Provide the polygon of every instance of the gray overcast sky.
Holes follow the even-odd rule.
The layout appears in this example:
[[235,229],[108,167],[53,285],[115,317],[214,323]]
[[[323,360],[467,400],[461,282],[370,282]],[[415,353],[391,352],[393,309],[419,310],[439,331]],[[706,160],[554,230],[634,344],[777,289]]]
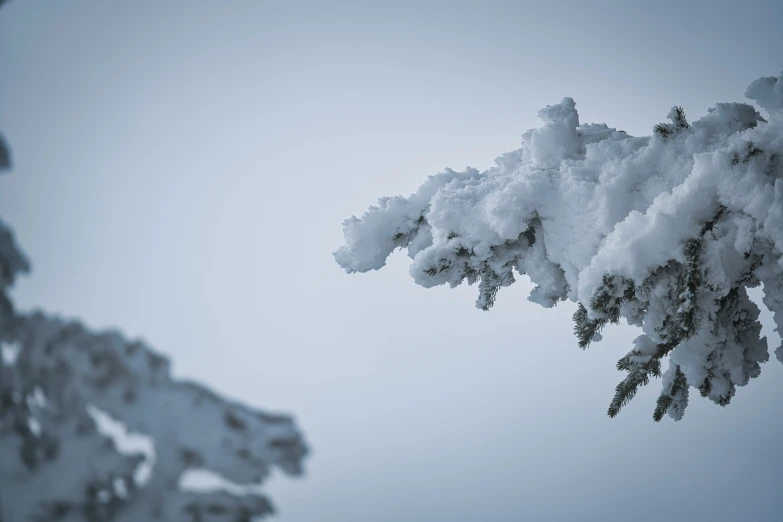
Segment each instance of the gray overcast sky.
[[[537,109],[573,96],[583,122],[603,122],[634,134],[646,134],[678,103],[695,119],[717,101],[740,101],[748,82],[783,70],[783,2],[523,2],[319,3],[243,1],[70,1],[13,0],[0,11],[0,128],[13,148],[14,172],[0,180],[0,208],[35,265],[32,276],[20,282],[14,294],[21,307],[37,306],[143,338],[174,359],[177,374],[202,380],[225,393],[267,409],[294,412],[313,449],[303,481],[276,477],[267,485],[286,522],[626,521],[631,512],[635,521],[783,521],[783,366],[774,361],[724,409],[694,395],[683,422],[650,420],[660,383],[650,384],[616,420],[604,413],[622,375],[613,368],[638,332],[627,326],[608,329],[603,341],[582,353],[571,332],[571,303],[548,311],[526,301],[526,282],[503,291],[490,314],[473,309],[476,288],[423,290],[409,280],[405,256],[395,256],[385,271],[348,277],[330,257],[342,240],[340,223],[384,195],[410,194],[426,176],[447,167],[488,167],[496,155],[517,148],[522,131],[537,125]],[[779,342],[765,313],[765,331],[774,347]]]

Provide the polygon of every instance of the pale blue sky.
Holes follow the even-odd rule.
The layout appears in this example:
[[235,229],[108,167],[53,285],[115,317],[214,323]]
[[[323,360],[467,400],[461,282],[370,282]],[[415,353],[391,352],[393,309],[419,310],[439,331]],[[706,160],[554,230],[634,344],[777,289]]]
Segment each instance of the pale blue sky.
[[0,208],[33,262],[34,272],[13,292],[20,306],[38,306],[145,339],[175,360],[175,370],[257,406],[294,413],[313,449],[303,481],[276,477],[267,485],[286,522],[625,521],[632,512],[635,522],[783,520],[783,366],[774,361],[724,409],[695,396],[682,423],[650,420],[660,384],[650,384],[616,420],[605,415],[620,374],[613,366],[638,332],[626,326],[608,329],[602,342],[580,352],[571,331],[571,303],[549,311],[527,302],[524,282],[502,292],[492,313],[473,309],[475,288],[423,290],[409,280],[405,256],[395,256],[385,271],[348,277],[330,258],[342,241],[340,222],[385,195],[412,192],[426,175],[449,167],[488,167],[496,155],[518,147],[521,132],[537,124],[537,109],[573,96],[583,122],[604,122],[634,134],[646,134],[677,103],[694,119],[717,101],[741,101],[746,84],[783,70],[783,2],[429,2],[321,3],[242,1],[182,1],[14,0],[0,11],[0,128],[13,148],[14,171],[0,181]]

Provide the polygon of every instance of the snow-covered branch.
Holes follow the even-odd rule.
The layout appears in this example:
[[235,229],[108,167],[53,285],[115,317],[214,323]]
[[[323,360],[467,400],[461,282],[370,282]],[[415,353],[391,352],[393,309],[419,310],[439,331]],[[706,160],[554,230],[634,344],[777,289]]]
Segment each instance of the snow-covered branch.
[[[624,319],[643,330],[632,351],[617,364],[630,375],[620,385],[608,413],[613,417],[650,377],[663,376],[663,390],[654,418],[659,421],[664,411],[677,420],[682,417],[691,386],[720,405],[728,404],[736,389],[760,374],[760,364],[769,359],[765,337],[760,339],[759,310],[747,297],[746,289],[764,284],[764,302],[773,313],[779,332],[783,330],[783,76],[756,79],[745,94],[767,112],[766,120],[751,104],[718,103],[703,117],[689,124],[682,106],[671,109],[668,122],[655,125],[652,136],[637,138],[603,124],[580,124],[574,100],[567,98],[538,112],[544,126],[523,133],[522,148],[500,156],[490,170],[447,171],[429,178],[413,196],[381,199],[360,218],[352,217],[343,223],[345,243],[333,256],[348,273],[380,269],[395,248],[405,248],[413,261],[409,271],[415,282],[425,287],[479,283],[478,308],[492,307],[499,289],[514,283],[516,274],[526,274],[536,286],[529,299],[548,308],[565,299],[579,304],[573,320],[580,347],[599,341],[602,326]],[[669,370],[661,371],[662,358],[669,358]],[[775,353],[783,362],[783,345]]]

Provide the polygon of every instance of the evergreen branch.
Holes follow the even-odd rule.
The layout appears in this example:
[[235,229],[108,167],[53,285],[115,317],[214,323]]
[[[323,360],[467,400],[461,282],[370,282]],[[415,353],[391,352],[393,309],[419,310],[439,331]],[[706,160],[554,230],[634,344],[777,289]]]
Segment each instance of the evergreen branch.
[[700,258],[702,243],[700,239],[689,239],[685,247],[685,261],[684,266],[685,272],[682,284],[682,290],[678,296],[678,305],[676,323],[680,330],[679,334],[683,340],[692,336],[696,331],[698,327],[699,310],[697,301],[699,289],[701,285]]
[[728,405],[736,392],[736,386],[733,382],[729,382],[729,390],[725,396],[719,396],[715,402],[719,405],[724,407]]
[[687,121],[684,109],[680,106],[675,106],[672,110],[671,117],[674,124],[679,128],[685,129],[690,128],[690,124]]
[[574,332],[578,340],[579,347],[584,349],[588,347],[595,337],[607,323],[618,324],[620,317],[620,310],[623,302],[632,300],[635,296],[635,287],[634,282],[620,277],[619,280],[623,287],[620,293],[617,278],[604,274],[601,286],[591,299],[590,304],[591,309],[600,314],[599,318],[590,319],[587,309],[579,302],[577,310],[572,317],[574,324]]
[[635,395],[640,387],[649,383],[649,375],[640,371],[634,371],[627,376],[622,382],[617,385],[615,395],[608,409],[608,413],[609,417],[614,418],[619,412]]
[[726,206],[720,205],[718,211],[712,219],[704,223],[701,228],[700,232],[700,236],[703,237],[705,236],[707,232],[711,232],[718,221],[722,216],[726,210]]
[[476,306],[485,311],[489,310],[494,304],[500,286],[497,282],[497,275],[487,272],[482,272],[479,284],[479,296],[476,302]]
[[672,404],[676,396],[687,388],[687,380],[679,365],[675,366],[675,375],[669,392],[662,392],[657,401],[657,404],[653,414],[653,418],[655,422],[659,422]]
[[607,322],[605,319],[589,319],[587,309],[579,302],[577,310],[573,315],[574,327],[574,332],[578,340],[578,346],[585,350]]
[[742,155],[736,152],[732,154],[732,165],[736,166],[741,163],[745,164],[749,163],[752,158],[763,153],[762,149],[755,147],[752,141],[748,141],[746,145],[746,151]]
[[669,124],[662,123],[662,124],[656,124],[653,130],[655,134],[663,138],[669,137],[673,132]]
[[621,382],[616,387],[616,391],[608,409],[608,414],[612,419],[617,415],[624,406],[626,406],[635,395],[640,387],[649,383],[650,377],[658,377],[661,375],[660,366],[661,359],[673,350],[677,344],[669,343],[658,344],[656,351],[646,363],[634,363],[630,358],[641,355],[634,350],[618,361],[617,366],[618,369],[629,371],[629,375]]
[[699,389],[701,396],[706,398],[711,393],[712,389],[711,377],[713,377],[709,371],[707,376],[704,380],[698,389]]
[[656,407],[653,414],[653,418],[656,423],[662,420],[663,416],[673,401],[673,397],[666,393],[662,393],[657,400]]

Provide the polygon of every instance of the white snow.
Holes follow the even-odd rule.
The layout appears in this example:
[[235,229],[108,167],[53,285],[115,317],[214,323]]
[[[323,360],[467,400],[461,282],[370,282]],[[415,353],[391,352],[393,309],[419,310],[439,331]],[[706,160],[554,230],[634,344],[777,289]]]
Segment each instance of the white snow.
[[0,345],[0,361],[3,365],[8,366],[13,366],[16,362],[20,349],[19,343],[12,343],[2,342]]
[[153,437],[139,433],[129,432],[125,425],[105,412],[89,404],[87,411],[95,422],[99,433],[111,439],[116,449],[120,454],[128,456],[139,455],[143,457],[132,474],[136,487],[142,487],[147,484],[151,477],[155,462],[155,446]]

